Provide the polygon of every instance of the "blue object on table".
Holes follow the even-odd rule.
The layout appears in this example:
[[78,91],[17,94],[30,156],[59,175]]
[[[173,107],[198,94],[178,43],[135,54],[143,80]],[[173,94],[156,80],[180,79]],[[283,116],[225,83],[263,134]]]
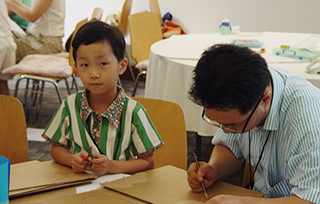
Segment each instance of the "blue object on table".
[[278,48],[273,48],[273,54],[287,57],[299,59],[299,60],[312,61],[316,59],[320,56],[320,51],[316,50],[310,50],[303,48],[296,47],[292,47],[288,49]]
[[238,46],[243,46],[251,48],[261,48],[264,44],[264,43],[254,39],[232,39],[231,42],[231,44],[240,45]]
[[0,185],[0,204],[8,204],[9,202],[9,190],[10,172],[10,162],[6,157],[2,156],[0,156],[0,176],[1,180]]
[[220,24],[219,29],[221,35],[227,35],[231,33],[231,28],[230,24],[229,19],[225,19],[227,18],[223,19],[222,23]]

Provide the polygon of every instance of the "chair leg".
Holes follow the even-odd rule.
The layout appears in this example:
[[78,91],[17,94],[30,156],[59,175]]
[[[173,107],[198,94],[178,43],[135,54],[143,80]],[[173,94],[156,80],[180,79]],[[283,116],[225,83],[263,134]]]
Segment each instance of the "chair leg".
[[[20,78],[16,81],[14,93],[14,97],[17,98],[17,95],[20,81],[23,79],[20,75]],[[28,85],[27,87],[28,83],[28,80],[27,83],[25,91],[25,95],[23,105],[25,106],[26,105],[27,95],[27,89]]]
[[59,100],[61,104],[63,100],[62,97],[60,90],[57,83],[53,83],[53,86],[54,84]]
[[26,106],[27,103],[29,91],[29,85],[30,79],[27,79],[25,90],[24,97],[24,103]]
[[[72,75],[73,81],[72,79],[73,83],[72,81],[72,87],[73,87],[74,84],[77,92],[80,90],[79,89],[75,76],[75,74]],[[71,89],[72,89],[72,88],[71,88]]]
[[35,86],[34,96],[33,101],[33,106],[36,106],[36,100],[37,100],[40,87],[40,81],[36,80],[33,80],[33,83]]
[[30,113],[32,105],[34,102],[34,95],[36,87],[36,86],[33,82],[32,86],[28,99],[26,101],[26,111],[25,109],[26,121],[30,120],[29,119]]
[[64,79],[65,81],[68,94],[71,95],[71,93],[67,79]]
[[135,83],[135,86],[133,90],[132,97],[134,97],[136,93],[137,88],[139,83],[139,81],[141,77],[146,75],[146,73],[147,72],[144,71],[140,72],[137,76]]
[[38,102],[36,108],[36,115],[35,120],[38,120],[39,118],[41,108],[42,100],[43,95],[44,91],[45,82],[43,81],[42,81],[40,90],[39,95],[39,97]]
[[131,74],[131,76],[134,82],[135,80],[135,78],[133,70],[130,64],[129,58],[127,54],[127,52],[125,52],[125,55],[128,60],[128,64],[127,67],[129,70]]

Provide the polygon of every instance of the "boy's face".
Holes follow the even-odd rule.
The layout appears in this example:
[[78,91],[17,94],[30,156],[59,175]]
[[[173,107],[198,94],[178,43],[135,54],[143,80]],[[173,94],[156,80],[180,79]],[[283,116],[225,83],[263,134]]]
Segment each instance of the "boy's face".
[[119,75],[123,74],[126,69],[127,65],[127,59],[123,59],[120,63],[115,56],[113,52],[112,48],[108,41],[104,41],[102,42],[95,43],[88,45],[80,45],[76,53],[77,58],[76,61],[76,67],[83,83],[86,89],[90,91],[90,95],[94,96],[95,95],[101,97],[114,97],[117,92],[117,79]]

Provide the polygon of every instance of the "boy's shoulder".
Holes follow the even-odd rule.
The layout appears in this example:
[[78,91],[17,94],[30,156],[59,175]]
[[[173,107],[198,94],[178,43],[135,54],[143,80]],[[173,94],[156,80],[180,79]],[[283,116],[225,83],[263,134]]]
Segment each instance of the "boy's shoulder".
[[126,96],[126,105],[127,107],[132,109],[132,110],[136,109],[134,110],[138,110],[142,108],[144,109],[144,107],[137,101],[133,98]]
[[81,98],[84,91],[82,90],[83,91],[79,91],[74,93],[67,96],[63,101],[64,104],[68,104],[68,102],[74,101],[76,103],[81,103]]

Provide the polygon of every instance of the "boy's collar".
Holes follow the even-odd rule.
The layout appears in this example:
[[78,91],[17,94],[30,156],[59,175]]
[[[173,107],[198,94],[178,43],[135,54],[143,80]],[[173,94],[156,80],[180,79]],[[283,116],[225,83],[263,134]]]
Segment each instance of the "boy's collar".
[[[118,129],[119,127],[121,117],[126,98],[126,94],[125,94],[123,89],[119,86],[117,87],[118,93],[116,99],[115,99],[106,111],[100,114],[102,116],[106,118],[114,126]],[[96,114],[91,108],[89,105],[87,95],[88,90],[85,90],[82,94],[81,99],[82,119],[82,120],[84,124],[91,114],[92,113]]]

